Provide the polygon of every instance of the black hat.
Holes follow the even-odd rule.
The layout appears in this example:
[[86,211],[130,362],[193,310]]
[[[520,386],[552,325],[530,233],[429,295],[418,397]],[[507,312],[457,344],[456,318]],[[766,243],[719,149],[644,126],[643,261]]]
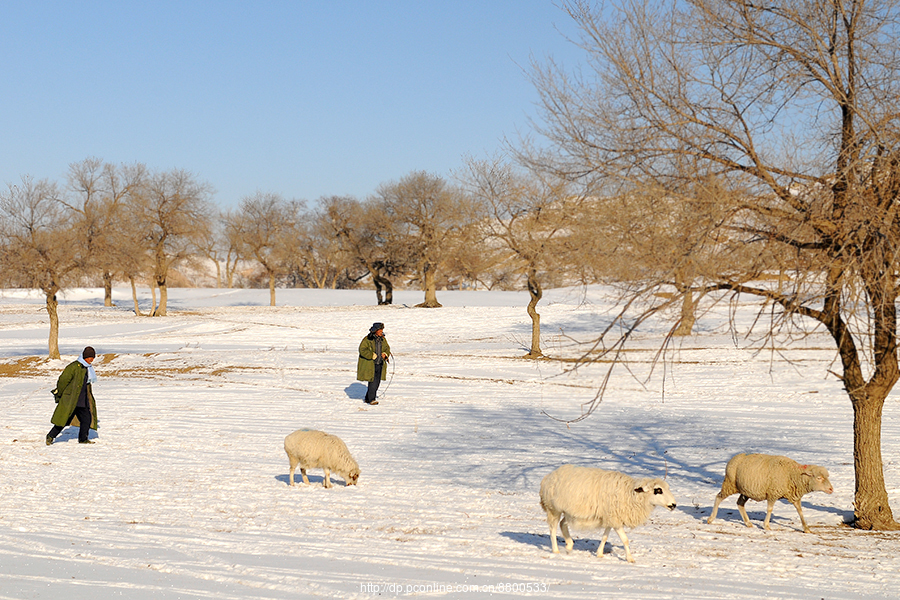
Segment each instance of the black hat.
[[373,333],[379,330],[383,330],[384,328],[384,324],[380,322],[375,322],[370,329],[370,333]]
[[83,349],[82,357],[85,359],[97,356],[96,355],[96,353],[93,347],[89,346],[88,346]]

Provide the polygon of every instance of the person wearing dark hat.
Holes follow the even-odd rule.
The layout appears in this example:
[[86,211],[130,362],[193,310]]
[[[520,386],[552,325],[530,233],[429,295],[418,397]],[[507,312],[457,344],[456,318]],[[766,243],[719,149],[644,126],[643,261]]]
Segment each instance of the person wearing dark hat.
[[65,368],[59,377],[53,393],[57,406],[51,418],[53,426],[46,436],[46,444],[50,445],[64,428],[77,418],[79,429],[78,439],[79,443],[93,444],[88,438],[90,429],[97,430],[98,424],[96,405],[91,386],[97,379],[92,363],[96,355],[95,350],[89,346],[83,349],[81,356]]
[[381,381],[386,379],[387,374],[384,365],[388,362],[391,355],[390,347],[384,335],[384,323],[377,322],[372,325],[368,334],[360,344],[357,371],[357,380],[369,382],[365,400],[366,404],[377,405],[376,394]]

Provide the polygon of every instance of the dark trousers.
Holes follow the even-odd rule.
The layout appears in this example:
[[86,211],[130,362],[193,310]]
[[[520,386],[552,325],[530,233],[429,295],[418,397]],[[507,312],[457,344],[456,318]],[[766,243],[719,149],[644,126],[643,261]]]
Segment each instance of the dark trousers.
[[[66,427],[70,424],[73,418],[77,416],[79,420],[79,434],[78,436],[79,442],[87,442],[92,421],[91,411],[89,406],[80,407],[76,406],[72,416],[67,420]],[[57,437],[64,427],[55,424],[48,434],[48,437],[53,438]]]
[[383,367],[383,363],[376,363],[374,366],[374,376],[372,380],[368,382],[367,392],[365,398],[365,402],[370,403],[376,400],[377,391],[381,381],[381,376]]

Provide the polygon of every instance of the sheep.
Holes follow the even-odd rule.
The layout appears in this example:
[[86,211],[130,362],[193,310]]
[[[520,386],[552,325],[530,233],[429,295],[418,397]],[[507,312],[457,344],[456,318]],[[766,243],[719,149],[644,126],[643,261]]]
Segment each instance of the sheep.
[[317,430],[302,429],[285,436],[284,448],[288,456],[290,465],[290,486],[294,486],[294,476],[295,470],[299,463],[303,483],[310,484],[305,470],[315,468],[322,468],[324,472],[324,488],[331,488],[330,472],[333,471],[343,477],[347,486],[356,485],[360,474],[359,466],[352,456],[344,443],[339,437]]
[[801,465],[788,457],[762,454],[745,454],[741,453],[734,456],[728,461],[721,490],[716,496],[712,513],[707,522],[711,524],[715,518],[721,501],[736,493],[740,494],[737,504],[746,527],[753,527],[744,506],[748,498],[757,501],[767,500],[768,505],[764,525],[764,530],[770,530],[770,520],[775,502],[780,499],[786,499],[794,505],[800,517],[804,533],[811,532],[805,520],[801,506],[801,499],[805,494],[815,491],[821,491],[830,494],[834,492],[826,468],[813,465]]
[[632,528],[645,523],[655,506],[664,506],[670,510],[676,509],[676,501],[665,482],[657,478],[648,478],[637,480],[618,472],[566,464],[558,468],[543,478],[540,488],[540,505],[546,512],[550,533],[552,553],[558,554],[557,535],[557,524],[561,528],[566,544],[567,553],[571,552],[574,544],[569,532],[569,525],[581,528],[605,528],[597,553],[598,558],[602,556],[610,531],[614,528],[623,544],[627,561],[631,563],[635,562],[630,552],[628,539],[624,531],[625,527]]

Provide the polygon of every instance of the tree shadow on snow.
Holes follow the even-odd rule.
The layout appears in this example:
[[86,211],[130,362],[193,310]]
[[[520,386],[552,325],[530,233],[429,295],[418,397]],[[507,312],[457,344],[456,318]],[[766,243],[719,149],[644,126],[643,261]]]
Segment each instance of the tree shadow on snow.
[[[487,475],[485,481],[501,481],[522,489],[537,489],[543,477],[562,464],[570,463],[620,471],[635,477],[673,477],[710,487],[710,503],[720,487],[724,471],[724,461],[701,460],[693,450],[691,438],[683,433],[697,428],[693,418],[645,416],[643,423],[636,423],[626,415],[606,415],[602,427],[574,429],[555,422],[533,409],[486,408],[466,406],[456,409],[472,426],[463,432],[452,428],[421,431],[417,444],[403,448],[404,452],[428,457],[438,464],[456,465],[449,475],[471,485],[473,472]],[[708,448],[726,446],[725,432],[707,435],[703,445]],[[486,460],[489,456],[506,456],[513,460],[503,463]],[[498,427],[497,423],[514,423],[515,427]]]
[[[441,417],[458,418],[470,424],[464,431],[458,429],[422,426],[415,442],[396,451],[429,458],[433,466],[453,465],[444,475],[467,486],[479,483],[521,490],[537,490],[543,477],[561,465],[569,463],[619,471],[634,477],[668,477],[670,485],[691,484],[695,490],[691,496],[680,496],[676,487],[673,492],[689,514],[697,516],[701,504],[708,518],[716,494],[720,489],[728,458],[738,452],[764,452],[790,455],[808,451],[801,439],[788,438],[771,447],[750,443],[727,419],[699,421],[693,414],[657,414],[647,411],[608,411],[595,414],[595,427],[567,427],[548,418],[536,408],[480,407],[463,405],[444,410]],[[823,505],[814,500],[815,509],[845,516],[846,510],[829,506],[823,499]],[[502,463],[488,457],[505,457]]]

